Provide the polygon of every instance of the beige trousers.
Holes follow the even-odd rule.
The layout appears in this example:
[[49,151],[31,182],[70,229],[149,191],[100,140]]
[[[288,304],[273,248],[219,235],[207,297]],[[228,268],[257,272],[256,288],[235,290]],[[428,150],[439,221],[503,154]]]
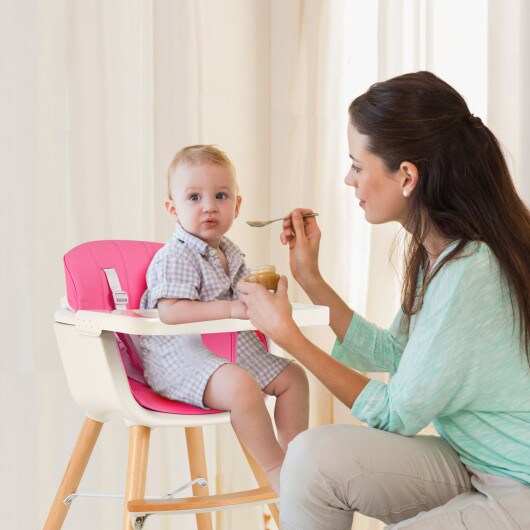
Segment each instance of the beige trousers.
[[514,480],[478,472],[463,465],[455,451],[442,438],[435,436],[407,437],[361,426],[345,425],[329,425],[305,431],[290,443],[281,474],[281,496],[280,509],[282,530],[351,530],[354,512],[381,520],[392,530],[530,530],[530,488]]

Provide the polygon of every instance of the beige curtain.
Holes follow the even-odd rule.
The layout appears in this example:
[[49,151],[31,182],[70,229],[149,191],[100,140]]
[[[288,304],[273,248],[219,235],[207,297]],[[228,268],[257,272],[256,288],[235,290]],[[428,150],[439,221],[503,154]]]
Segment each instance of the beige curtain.
[[[4,525],[9,528],[41,528],[84,416],[70,399],[52,330],[53,313],[64,290],[62,254],[82,241],[108,238],[167,240],[173,229],[162,208],[166,167],[175,150],[193,142],[216,143],[226,150],[235,162],[244,199],[241,217],[230,234],[246,252],[248,264],[273,262],[282,273],[289,272],[286,251],[279,242],[277,225],[257,232],[244,224],[245,219],[278,216],[299,205],[318,210],[322,234],[321,271],[354,308],[385,326],[399,303],[396,275],[388,260],[388,250],[397,232],[396,226],[368,227],[351,191],[342,182],[348,167],[346,130],[348,102],[375,81],[409,70],[427,68],[439,73],[466,95],[474,113],[482,115],[505,144],[521,190],[529,199],[528,152],[522,129],[530,109],[523,99],[529,84],[528,26],[530,11],[525,1],[391,0],[375,2],[280,0],[112,0],[4,0],[0,7],[0,131],[2,276],[6,300],[0,321],[2,335],[0,420],[2,425],[0,472],[3,478],[0,494],[6,501]],[[79,491],[116,493],[123,490],[128,436],[124,425],[116,423],[105,426]],[[147,493],[164,494],[187,480],[182,433],[162,429],[153,432]],[[209,429],[206,435],[212,483],[223,491],[248,486],[252,481],[230,428]],[[122,507],[119,500],[76,499],[64,529],[113,528],[120,524]],[[348,411],[312,380],[311,425],[350,420]],[[217,530],[274,528],[260,507],[222,513],[216,519]],[[149,529],[194,529],[193,516],[151,518]],[[311,330],[311,338],[329,351],[334,337],[326,328]],[[379,528],[379,523],[356,516],[355,530]],[[294,301],[307,300],[292,281],[289,290]]]

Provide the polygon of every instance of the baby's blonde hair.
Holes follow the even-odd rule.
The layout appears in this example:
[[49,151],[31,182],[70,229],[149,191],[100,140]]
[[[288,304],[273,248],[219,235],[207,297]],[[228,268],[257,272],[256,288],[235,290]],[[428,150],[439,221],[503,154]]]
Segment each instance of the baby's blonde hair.
[[178,151],[175,155],[168,169],[167,182],[168,197],[171,199],[171,183],[176,169],[182,165],[194,166],[209,163],[225,167],[231,171],[235,177],[236,173],[235,167],[224,151],[220,150],[216,145],[197,144],[185,147]]

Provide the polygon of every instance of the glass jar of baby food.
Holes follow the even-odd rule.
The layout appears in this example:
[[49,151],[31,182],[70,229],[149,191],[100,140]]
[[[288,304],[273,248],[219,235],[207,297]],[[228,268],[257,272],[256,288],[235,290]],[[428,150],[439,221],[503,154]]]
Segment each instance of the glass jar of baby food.
[[276,269],[274,265],[264,265],[260,266],[250,267],[248,276],[244,278],[244,280],[253,283],[258,283],[266,287],[267,289],[275,292],[277,288],[278,280],[279,282],[280,275],[276,273]]

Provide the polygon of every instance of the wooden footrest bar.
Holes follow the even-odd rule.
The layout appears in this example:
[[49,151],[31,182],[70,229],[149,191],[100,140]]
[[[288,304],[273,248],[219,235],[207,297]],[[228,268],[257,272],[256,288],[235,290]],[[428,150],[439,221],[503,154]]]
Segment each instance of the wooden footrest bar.
[[277,495],[269,486],[255,489],[237,492],[215,495],[190,497],[184,498],[152,499],[146,500],[142,499],[128,501],[127,506],[128,512],[132,515],[136,514],[141,515],[162,512],[169,513],[167,512],[189,513],[213,511],[235,507],[242,505],[263,504],[269,504],[277,502],[279,499]]

